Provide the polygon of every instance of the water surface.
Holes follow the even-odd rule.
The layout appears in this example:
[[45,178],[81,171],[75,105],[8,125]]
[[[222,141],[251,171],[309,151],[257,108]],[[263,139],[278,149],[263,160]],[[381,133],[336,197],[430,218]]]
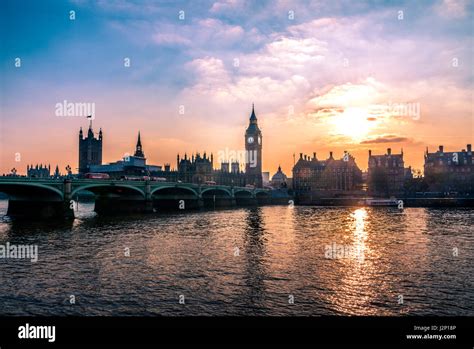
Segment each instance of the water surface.
[[[36,264],[28,260],[0,259],[0,315],[309,315],[474,315],[474,210],[465,209],[385,208],[342,208],[273,206],[199,212],[183,212],[115,218],[98,217],[92,212],[93,204],[80,203],[76,219],[70,223],[28,223],[10,222],[5,217],[8,201],[2,200],[0,206],[0,244],[38,244],[39,259]],[[351,248],[357,254],[328,256],[327,246]],[[70,304],[70,295],[75,296],[76,304]],[[184,296],[184,304],[179,304],[180,296]]]

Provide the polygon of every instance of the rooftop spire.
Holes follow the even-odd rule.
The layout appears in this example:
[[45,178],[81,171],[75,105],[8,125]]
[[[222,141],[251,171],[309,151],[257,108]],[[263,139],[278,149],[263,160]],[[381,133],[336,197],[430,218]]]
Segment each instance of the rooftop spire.
[[137,141],[136,148],[134,156],[139,157],[145,158],[142,148],[140,133],[140,130],[138,133],[138,137]]
[[257,122],[255,121],[257,121],[257,116],[256,118],[254,107],[254,103],[252,103],[252,112],[250,118],[251,123],[253,121]]

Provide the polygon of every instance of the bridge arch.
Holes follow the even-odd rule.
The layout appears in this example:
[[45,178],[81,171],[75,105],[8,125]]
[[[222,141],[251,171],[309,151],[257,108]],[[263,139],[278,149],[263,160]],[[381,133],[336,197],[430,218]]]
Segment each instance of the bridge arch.
[[80,191],[85,190],[93,192],[95,191],[90,189],[99,188],[103,188],[109,190],[125,188],[138,193],[144,198],[145,197],[145,193],[140,189],[131,185],[121,184],[116,184],[112,185],[106,183],[102,184],[94,184],[86,185],[76,188],[72,191],[71,196],[72,197]]
[[150,195],[156,194],[161,190],[173,189],[180,190],[189,191],[193,194],[198,198],[199,196],[199,194],[192,188],[185,186],[175,186],[169,185],[171,186],[162,186],[156,187],[151,189]]
[[241,188],[243,189],[235,189],[234,191],[234,195],[237,196],[252,197],[253,195],[253,191],[249,189],[247,189]]
[[6,193],[8,196],[12,195],[19,190],[14,189],[21,189],[38,188],[47,192],[50,192],[58,195],[57,199],[62,200],[64,196],[63,191],[55,187],[42,184],[38,183],[32,183],[24,182],[20,183],[10,182],[0,182],[0,192]]
[[208,187],[210,188],[205,188],[205,189],[201,191],[201,195],[204,195],[205,193],[212,192],[219,192],[227,194],[230,197],[232,197],[232,195],[231,191],[225,188],[213,187]]
[[172,209],[170,210],[180,209],[178,210],[198,209],[202,204],[200,196],[193,188],[187,186],[171,185],[167,185],[154,188],[151,191],[152,207],[158,211]]
[[260,190],[262,191],[256,191],[255,195],[257,196],[255,197],[269,197],[270,195],[271,194],[267,191],[266,191]]

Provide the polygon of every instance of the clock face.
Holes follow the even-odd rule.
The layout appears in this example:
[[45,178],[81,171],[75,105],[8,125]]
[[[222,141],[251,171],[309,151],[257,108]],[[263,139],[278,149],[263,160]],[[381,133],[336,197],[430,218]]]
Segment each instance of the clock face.
[[249,136],[247,140],[249,144],[252,144],[254,142],[254,138],[250,136],[250,138]]
[[258,140],[258,144],[261,144],[262,139],[261,138],[259,135]]

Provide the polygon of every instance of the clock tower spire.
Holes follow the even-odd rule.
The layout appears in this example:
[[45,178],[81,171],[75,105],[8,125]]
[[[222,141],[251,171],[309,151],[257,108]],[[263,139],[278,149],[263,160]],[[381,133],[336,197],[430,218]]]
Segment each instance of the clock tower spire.
[[257,187],[262,187],[262,133],[258,126],[257,118],[255,112],[254,106],[252,103],[252,110],[251,115],[249,121],[249,125],[245,133],[246,166],[245,167],[246,170],[247,184],[251,184]]

